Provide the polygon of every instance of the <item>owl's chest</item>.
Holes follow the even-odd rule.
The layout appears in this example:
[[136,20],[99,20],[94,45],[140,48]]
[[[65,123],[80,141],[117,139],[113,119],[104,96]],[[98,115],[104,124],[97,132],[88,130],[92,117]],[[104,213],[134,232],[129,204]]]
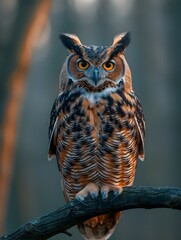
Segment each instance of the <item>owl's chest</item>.
[[91,142],[98,142],[106,140],[108,137],[112,137],[116,138],[120,133],[121,129],[133,120],[133,108],[132,103],[125,99],[125,95],[123,98],[122,94],[115,92],[103,96],[99,96],[95,94],[85,95],[80,95],[70,96],[64,103],[62,107],[62,112],[59,116],[59,128],[61,129],[59,132],[61,136],[61,140],[66,141],[70,139],[75,142],[81,139],[83,143],[87,141],[90,145]]

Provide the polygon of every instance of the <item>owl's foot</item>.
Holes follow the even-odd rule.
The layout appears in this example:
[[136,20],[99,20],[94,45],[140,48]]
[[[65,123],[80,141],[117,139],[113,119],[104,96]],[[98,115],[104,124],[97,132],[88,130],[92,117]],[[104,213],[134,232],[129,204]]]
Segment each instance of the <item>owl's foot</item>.
[[76,195],[76,199],[80,201],[81,202],[85,201],[84,200],[88,195],[89,194],[90,194],[92,198],[96,198],[98,197],[99,189],[97,185],[93,183],[89,183],[88,185],[79,192]]
[[110,191],[113,191],[115,196],[115,198],[122,193],[123,189],[122,187],[107,185],[105,185],[101,187],[101,193],[102,199],[106,199],[107,198]]

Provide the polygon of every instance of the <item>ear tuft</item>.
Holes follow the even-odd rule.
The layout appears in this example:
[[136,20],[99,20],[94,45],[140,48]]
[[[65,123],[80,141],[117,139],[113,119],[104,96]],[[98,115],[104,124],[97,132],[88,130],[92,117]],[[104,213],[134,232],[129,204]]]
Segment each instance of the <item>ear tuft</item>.
[[113,42],[113,46],[114,45],[121,43],[119,42],[122,41],[120,42],[125,41],[126,44],[127,42],[127,46],[130,42],[131,38],[131,33],[129,32],[125,32],[116,36],[115,37]]
[[115,37],[112,45],[113,51],[112,50],[112,55],[117,55],[115,54],[123,53],[125,49],[129,44],[131,40],[131,34],[130,32],[126,32],[121,34],[120,34]]
[[75,35],[73,34],[63,33],[59,35],[60,39],[66,48],[72,52],[78,52],[76,53],[80,54],[80,47],[78,46],[82,45],[82,44],[79,38]]

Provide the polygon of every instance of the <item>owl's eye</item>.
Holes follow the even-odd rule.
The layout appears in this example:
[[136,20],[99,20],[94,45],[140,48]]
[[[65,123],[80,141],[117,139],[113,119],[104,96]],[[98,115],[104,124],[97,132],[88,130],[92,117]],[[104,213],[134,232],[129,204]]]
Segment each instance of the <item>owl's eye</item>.
[[88,68],[90,64],[86,61],[82,59],[80,59],[77,61],[77,65],[80,70],[84,70],[88,69]]
[[108,61],[103,64],[103,68],[107,71],[112,71],[114,69],[115,65],[115,61],[114,60],[110,60]]

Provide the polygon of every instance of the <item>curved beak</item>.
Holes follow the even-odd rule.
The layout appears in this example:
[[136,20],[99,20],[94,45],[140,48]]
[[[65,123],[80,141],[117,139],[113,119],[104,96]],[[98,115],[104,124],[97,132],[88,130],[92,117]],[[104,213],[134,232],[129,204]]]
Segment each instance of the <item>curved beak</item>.
[[99,80],[99,71],[96,67],[93,71],[93,80],[95,84],[96,86]]

